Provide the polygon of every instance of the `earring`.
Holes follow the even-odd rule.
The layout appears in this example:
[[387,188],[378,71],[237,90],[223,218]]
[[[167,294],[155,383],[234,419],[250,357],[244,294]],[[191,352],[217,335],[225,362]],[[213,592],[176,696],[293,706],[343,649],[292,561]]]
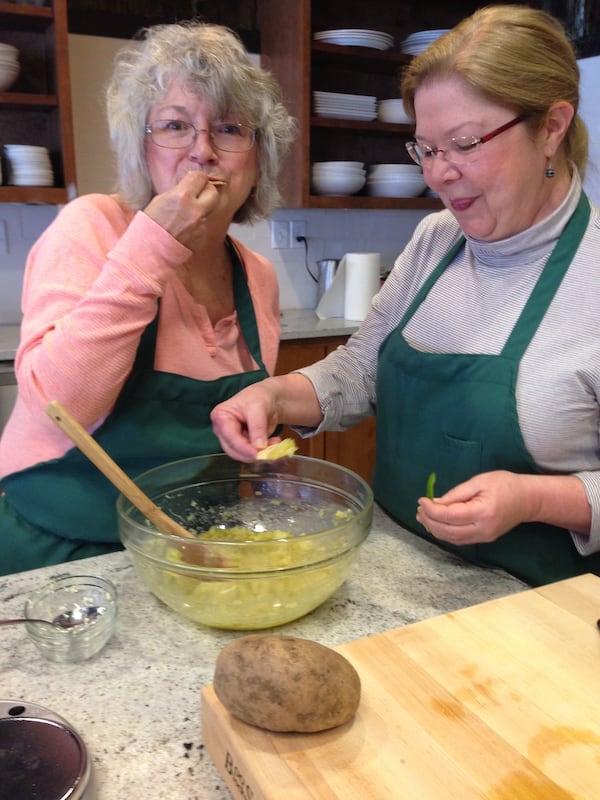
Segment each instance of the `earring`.
[[545,177],[546,177],[550,179],[554,177],[555,175],[555,171],[551,164],[550,160],[548,160],[547,167],[545,171]]

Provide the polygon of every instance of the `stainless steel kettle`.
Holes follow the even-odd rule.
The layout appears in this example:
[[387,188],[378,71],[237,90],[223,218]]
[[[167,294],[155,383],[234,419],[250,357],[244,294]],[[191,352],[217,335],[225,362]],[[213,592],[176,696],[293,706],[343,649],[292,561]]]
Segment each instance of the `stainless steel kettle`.
[[340,262],[339,259],[323,259],[317,261],[318,272],[317,287],[317,303],[323,295],[329,288],[334,278]]

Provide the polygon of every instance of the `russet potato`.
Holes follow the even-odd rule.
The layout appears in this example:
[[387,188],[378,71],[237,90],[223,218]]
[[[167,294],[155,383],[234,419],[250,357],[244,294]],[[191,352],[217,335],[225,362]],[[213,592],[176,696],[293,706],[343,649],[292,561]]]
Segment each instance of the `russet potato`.
[[285,635],[255,634],[242,637],[226,645],[221,651],[216,662],[213,686],[218,698],[232,715],[249,724],[275,732],[316,732],[336,727],[352,719],[359,705],[361,688],[359,675],[347,659],[332,649],[313,641]]

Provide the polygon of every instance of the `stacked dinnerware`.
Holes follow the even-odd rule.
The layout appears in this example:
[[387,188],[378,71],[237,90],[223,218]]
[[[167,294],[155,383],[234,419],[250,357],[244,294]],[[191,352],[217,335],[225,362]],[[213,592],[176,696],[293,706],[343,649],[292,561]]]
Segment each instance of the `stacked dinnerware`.
[[422,52],[434,41],[450,29],[438,29],[436,30],[428,30],[416,32],[410,35],[403,40],[400,47],[401,52],[413,55],[417,55]]
[[369,96],[320,91],[313,91],[313,103],[315,114],[321,117],[370,121],[377,119],[377,97]]
[[328,161],[312,163],[311,174],[312,189],[316,194],[340,196],[355,194],[363,188],[366,178],[366,172],[363,162],[347,161]]
[[403,102],[401,98],[392,98],[378,101],[378,119],[383,122],[399,124],[413,124],[413,120],[405,113]]
[[53,171],[48,151],[45,147],[15,144],[5,144],[4,150],[9,170],[6,183],[19,186],[54,186],[54,181]]
[[372,48],[380,50],[388,50],[393,46],[394,40],[391,35],[383,32],[364,29],[336,29],[334,30],[319,31],[314,33],[314,39],[323,43],[347,46],[359,46]]
[[4,91],[10,88],[15,82],[20,72],[19,53],[18,49],[10,44],[0,43],[0,91]]
[[378,164],[369,167],[366,181],[367,195],[381,197],[416,197],[422,194],[426,188],[426,184],[423,178],[421,169],[418,165],[400,164]]

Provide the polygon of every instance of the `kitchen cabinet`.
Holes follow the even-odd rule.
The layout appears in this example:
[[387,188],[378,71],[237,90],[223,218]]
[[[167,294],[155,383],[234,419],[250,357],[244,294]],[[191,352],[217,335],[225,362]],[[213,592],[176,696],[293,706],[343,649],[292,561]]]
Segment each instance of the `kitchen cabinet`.
[[[61,204],[76,195],[75,160],[68,55],[66,0],[52,0],[51,6],[41,6],[0,2],[0,41],[11,44],[18,48],[21,67],[19,77],[10,89],[0,94],[0,143],[43,146],[48,149],[55,179],[54,186],[46,187],[0,185],[0,202]],[[6,181],[6,168],[2,173]]]
[[[317,161],[334,160],[358,160],[366,163],[397,162],[411,163],[403,143],[413,136],[413,126],[371,122],[322,118],[311,114],[313,90],[374,96],[380,99],[398,97],[402,69],[409,63],[411,56],[399,52],[399,45],[406,36],[416,31],[451,27],[483,4],[461,1],[449,5],[443,0],[432,0],[424,5],[411,2],[393,3],[388,0],[339,0],[324,2],[317,0],[297,0],[293,3],[283,3],[279,0],[257,0],[262,64],[273,72],[282,86],[287,107],[298,122],[298,135],[282,173],[282,194],[287,208],[413,209],[425,210],[442,208],[437,198],[392,198],[370,197],[363,194],[341,197],[312,195],[310,184],[310,164]],[[383,31],[394,36],[395,48],[386,52],[364,47],[349,47],[320,43],[312,39],[316,31],[342,28],[358,28]]]
[[[349,468],[370,483],[375,463],[375,442],[376,428],[375,417],[370,417],[345,432],[326,432],[304,440],[284,425],[282,437],[290,436],[297,441],[299,454],[315,458],[321,458]],[[276,374],[284,374],[308,365],[323,358],[347,340],[346,336],[287,340],[281,342],[276,370]]]

